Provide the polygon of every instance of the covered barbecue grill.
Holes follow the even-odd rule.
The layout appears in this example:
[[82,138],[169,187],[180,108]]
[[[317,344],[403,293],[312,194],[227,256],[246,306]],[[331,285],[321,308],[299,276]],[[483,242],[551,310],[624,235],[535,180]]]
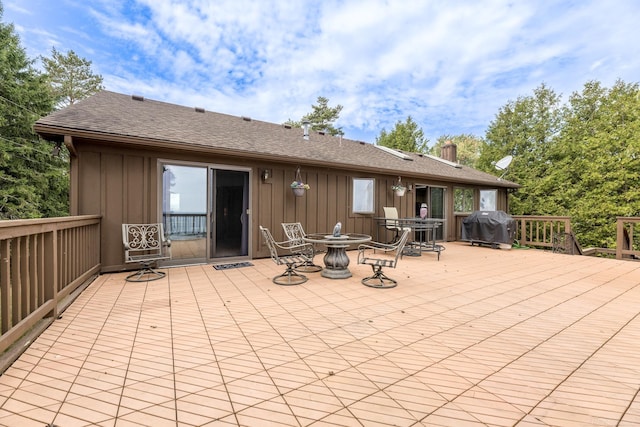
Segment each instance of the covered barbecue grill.
[[504,244],[511,246],[515,238],[517,223],[512,217],[503,211],[475,211],[462,221],[462,240],[480,244],[491,244],[494,248]]

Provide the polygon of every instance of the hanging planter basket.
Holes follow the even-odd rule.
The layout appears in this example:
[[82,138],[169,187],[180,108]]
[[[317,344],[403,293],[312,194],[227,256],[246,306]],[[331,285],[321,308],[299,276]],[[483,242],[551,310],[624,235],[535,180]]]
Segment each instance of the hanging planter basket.
[[406,191],[406,187],[402,184],[401,179],[401,177],[399,177],[398,182],[391,187],[393,191],[394,191],[396,196],[400,197],[404,196]]
[[296,171],[296,176],[295,180],[291,183],[292,193],[293,191],[294,196],[299,197],[304,196],[305,192],[310,189],[309,185],[303,182],[300,173],[300,168],[298,167]]
[[405,187],[399,187],[401,188],[396,188],[394,191],[396,196],[401,197],[402,197],[405,195],[406,189]]

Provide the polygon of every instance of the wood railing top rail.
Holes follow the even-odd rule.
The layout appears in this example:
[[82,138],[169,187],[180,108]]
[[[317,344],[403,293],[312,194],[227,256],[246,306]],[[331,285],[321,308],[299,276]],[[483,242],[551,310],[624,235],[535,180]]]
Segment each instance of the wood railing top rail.
[[618,216],[620,217],[616,217],[617,221],[628,222],[640,223],[640,217],[626,217]]
[[0,220],[0,239],[7,239],[45,232],[91,224],[100,222],[101,215],[82,215],[84,216],[61,217],[51,218],[36,219]]

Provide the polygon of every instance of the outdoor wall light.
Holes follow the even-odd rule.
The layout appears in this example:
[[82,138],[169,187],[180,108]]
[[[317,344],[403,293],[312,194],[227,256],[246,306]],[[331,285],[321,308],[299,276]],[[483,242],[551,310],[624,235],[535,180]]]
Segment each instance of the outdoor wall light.
[[261,177],[263,182],[267,181],[270,178],[271,174],[269,169],[264,169],[263,168]]
[[61,143],[59,140],[54,147],[53,147],[51,155],[54,157],[58,157],[60,155],[61,147]]

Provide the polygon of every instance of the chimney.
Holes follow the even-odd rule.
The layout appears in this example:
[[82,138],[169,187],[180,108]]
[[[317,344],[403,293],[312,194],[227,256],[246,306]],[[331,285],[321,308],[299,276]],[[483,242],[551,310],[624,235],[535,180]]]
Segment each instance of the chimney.
[[310,121],[308,120],[304,120],[302,121],[303,129],[303,139],[305,140],[309,140],[309,133]]
[[448,161],[455,163],[457,163],[457,148],[456,144],[455,144],[450,141],[446,141],[444,145],[442,146],[441,151],[441,158]]

